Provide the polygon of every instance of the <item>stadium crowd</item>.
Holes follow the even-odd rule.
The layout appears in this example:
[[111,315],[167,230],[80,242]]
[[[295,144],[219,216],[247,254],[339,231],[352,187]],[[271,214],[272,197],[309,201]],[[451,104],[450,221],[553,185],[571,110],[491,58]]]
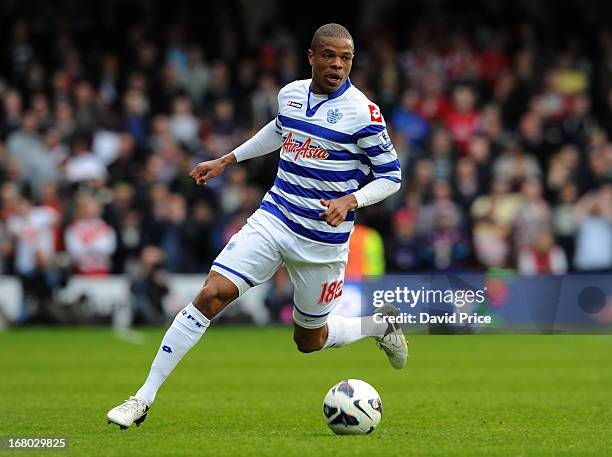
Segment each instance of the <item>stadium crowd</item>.
[[[246,42],[231,18],[212,53],[206,36],[180,17],[155,34],[145,12],[142,19],[114,31],[114,44],[82,39],[79,31],[60,21],[40,23],[16,16],[5,33],[0,80],[0,273],[20,275],[28,291],[54,289],[65,272],[92,275],[123,273],[142,279],[161,266],[168,272],[204,273],[226,241],[256,208],[275,175],[277,158],[274,153],[239,165],[201,189],[187,175],[196,162],[220,156],[247,139],[277,114],[277,90],[289,81],[310,77],[305,56],[310,37],[292,33],[279,23],[254,41]],[[380,106],[403,167],[403,189],[385,202],[360,210],[357,222],[376,230],[384,242],[387,272],[512,268],[526,274],[612,270],[612,29],[598,29],[589,48],[579,39],[546,42],[537,20],[528,19],[495,27],[477,20],[454,27],[441,18],[414,23],[408,32],[390,27],[352,28],[357,50],[351,81]]]

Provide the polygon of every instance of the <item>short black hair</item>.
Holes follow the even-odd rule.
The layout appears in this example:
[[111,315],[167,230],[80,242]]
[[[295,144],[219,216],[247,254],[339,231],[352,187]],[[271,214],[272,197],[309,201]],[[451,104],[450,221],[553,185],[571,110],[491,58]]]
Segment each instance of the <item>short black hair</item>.
[[348,39],[353,43],[353,49],[354,47],[354,42],[352,37],[349,31],[343,26],[339,24],[335,23],[328,23],[318,28],[314,34],[311,43],[310,49],[314,51],[321,37],[326,37]]

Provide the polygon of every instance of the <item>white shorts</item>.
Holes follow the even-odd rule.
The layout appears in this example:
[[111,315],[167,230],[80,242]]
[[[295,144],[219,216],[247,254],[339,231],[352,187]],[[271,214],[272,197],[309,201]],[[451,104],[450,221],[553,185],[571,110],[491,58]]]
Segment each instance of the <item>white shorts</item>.
[[295,234],[278,219],[262,209],[258,209],[248,220],[246,225],[232,237],[226,246],[213,263],[211,270],[221,274],[237,286],[240,295],[251,287],[262,283],[271,278],[281,265],[285,264],[294,287],[294,303],[293,320],[302,327],[312,329],[324,326],[328,317],[341,298],[345,267],[348,257],[348,242],[341,245],[328,245],[307,240]]

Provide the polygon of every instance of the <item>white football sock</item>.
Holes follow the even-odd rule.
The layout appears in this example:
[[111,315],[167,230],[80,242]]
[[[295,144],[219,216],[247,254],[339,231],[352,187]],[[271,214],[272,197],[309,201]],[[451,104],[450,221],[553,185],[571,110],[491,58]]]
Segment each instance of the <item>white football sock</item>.
[[153,402],[159,388],[185,354],[197,343],[208,327],[211,322],[191,303],[178,313],[164,336],[145,383],[138,391],[135,396],[143,400],[150,406]]
[[328,335],[327,340],[322,349],[333,347],[341,347],[355,342],[368,336],[383,336],[388,328],[388,323],[378,323],[374,321],[372,316],[358,317],[345,317],[337,315],[328,316],[327,324],[328,328]]

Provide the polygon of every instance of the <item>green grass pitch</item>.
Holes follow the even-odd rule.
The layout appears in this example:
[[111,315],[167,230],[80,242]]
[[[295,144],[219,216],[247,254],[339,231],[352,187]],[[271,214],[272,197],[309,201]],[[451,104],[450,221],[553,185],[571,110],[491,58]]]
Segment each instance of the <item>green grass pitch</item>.
[[[410,336],[411,357],[405,370],[394,371],[370,338],[351,346],[307,355],[296,352],[289,328],[212,327],[194,350],[190,352],[161,389],[156,402],[143,426],[123,431],[106,423],[105,412],[134,392],[144,379],[164,331],[160,329],[145,330],[142,345],[115,338],[109,329],[22,329],[0,333],[0,435],[37,436],[66,436],[70,441],[67,451],[0,451],[0,455],[143,456],[444,456],[612,456],[612,336]],[[378,389],[383,401],[383,419],[375,433],[365,436],[334,436],[322,420],[322,400],[329,386],[348,377],[364,379]]]

